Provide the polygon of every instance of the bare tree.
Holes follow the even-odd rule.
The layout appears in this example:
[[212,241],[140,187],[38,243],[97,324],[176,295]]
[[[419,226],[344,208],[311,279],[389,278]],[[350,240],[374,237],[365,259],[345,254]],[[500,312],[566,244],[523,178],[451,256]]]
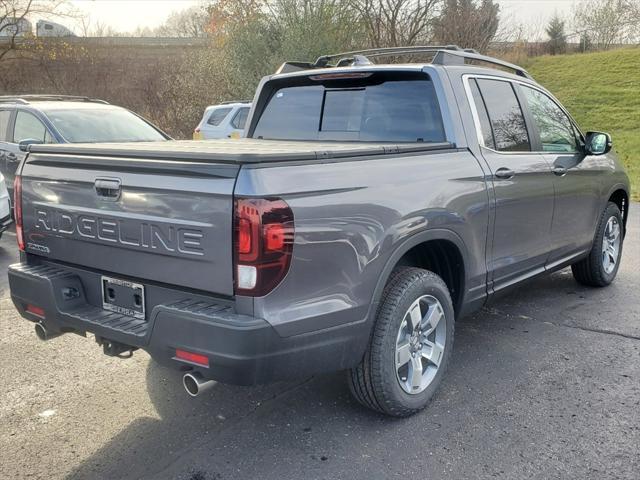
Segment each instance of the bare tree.
[[10,52],[16,49],[17,45],[17,39],[27,36],[33,36],[31,23],[28,18],[39,15],[62,15],[61,8],[66,2],[63,0],[0,0],[0,61]]
[[388,47],[408,45],[414,45],[418,43],[430,41],[433,36],[434,23],[440,12],[442,0],[350,0],[350,4],[360,16],[366,30],[369,45],[373,47]]
[[640,37],[640,0],[585,0],[576,8],[575,20],[576,32],[572,35],[579,36],[587,34],[591,42],[596,48],[607,49],[616,44],[631,43],[637,43]]
[[489,44],[496,34],[499,26],[499,5],[492,0],[446,0],[443,10],[436,23],[435,35],[438,42],[446,44],[455,44],[467,48],[474,48],[481,51],[486,51]]
[[208,17],[207,31],[215,37],[221,38],[230,34],[234,28],[241,27],[246,27],[257,20],[261,18],[268,6],[267,0],[216,0],[205,7]]
[[320,55],[335,51],[343,51],[359,47],[362,40],[363,29],[361,28],[358,15],[347,2],[340,0],[276,0],[269,3],[270,20],[278,38],[280,46],[278,54],[287,59],[314,59]]
[[89,36],[96,37],[113,37],[118,36],[118,33],[113,26],[101,21],[96,21],[93,25],[89,31]]
[[206,36],[209,15],[205,7],[196,5],[189,8],[172,13],[167,19],[164,24],[157,28],[155,32],[155,36],[172,37],[178,37],[193,38]]

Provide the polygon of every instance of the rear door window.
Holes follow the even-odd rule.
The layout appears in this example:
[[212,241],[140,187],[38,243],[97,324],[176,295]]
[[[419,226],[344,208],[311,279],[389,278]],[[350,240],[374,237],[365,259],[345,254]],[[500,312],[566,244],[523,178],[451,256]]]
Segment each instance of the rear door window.
[[495,140],[493,136],[493,132],[484,101],[481,94],[475,79],[471,79],[469,82],[473,99],[480,124],[482,139],[483,139],[484,146],[496,150]]
[[13,142],[18,143],[23,140],[31,139],[40,141],[44,143],[52,143],[54,142],[45,125],[36,117],[32,114],[24,111],[18,111],[16,117],[13,135]]
[[214,126],[219,126],[229,113],[231,112],[232,108],[230,107],[223,108],[218,108],[213,110],[210,115],[207,121],[208,124]]
[[[493,135],[496,150],[506,152],[531,151],[531,145],[523,113],[517,97],[511,82],[498,80],[478,79],[477,81],[481,95],[487,110]],[[482,132],[484,137],[489,132]]]
[[12,111],[10,110],[0,110],[0,141],[7,141],[8,133],[8,129]]
[[424,75],[414,75],[406,79],[400,78],[378,79],[374,78],[345,81],[333,81],[322,84],[294,86],[281,88],[274,92],[260,117],[252,136],[256,138],[274,139],[385,142],[446,142],[446,137],[442,117],[433,83]]

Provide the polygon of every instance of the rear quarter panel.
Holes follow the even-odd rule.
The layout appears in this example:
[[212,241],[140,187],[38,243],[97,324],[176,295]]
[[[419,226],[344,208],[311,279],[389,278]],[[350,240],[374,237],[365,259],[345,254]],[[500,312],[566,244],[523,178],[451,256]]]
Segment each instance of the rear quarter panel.
[[235,191],[236,195],[275,196],[285,199],[293,210],[295,222],[295,241],[291,266],[286,278],[273,292],[254,301],[254,315],[267,319],[283,337],[356,322],[366,322],[375,303],[375,292],[380,282],[384,283],[390,260],[411,238],[429,231],[447,232],[458,238],[466,253],[466,289],[469,296],[484,296],[486,275],[485,256],[488,216],[488,197],[483,169],[469,150],[454,150],[437,153],[402,155],[326,163],[316,162],[302,165],[272,164],[241,168]]

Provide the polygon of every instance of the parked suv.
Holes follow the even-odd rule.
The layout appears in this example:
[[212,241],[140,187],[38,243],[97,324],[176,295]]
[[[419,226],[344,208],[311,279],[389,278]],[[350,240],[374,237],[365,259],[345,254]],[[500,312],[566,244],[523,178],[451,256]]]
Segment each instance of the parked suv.
[[193,140],[229,138],[240,138],[243,134],[246,122],[251,106],[251,102],[227,102],[220,104],[207,107],[200,122],[195,128],[193,136]]
[[[107,355],[120,355],[143,347],[155,360],[184,371],[183,385],[192,396],[213,385],[212,380],[238,384],[252,384],[345,369],[352,393],[363,405],[393,416],[407,416],[423,408],[435,392],[451,359],[456,319],[482,307],[491,297],[538,275],[570,266],[579,283],[602,288],[613,281],[618,271],[628,215],[629,181],[606,133],[582,132],[563,106],[520,67],[454,47],[442,48],[409,47],[326,56],[307,64],[287,64],[260,83],[247,123],[247,138],[236,141],[182,142],[96,145],[33,145],[16,179],[17,236],[22,260],[8,269],[13,304],[45,340],[64,333],[93,333]],[[366,56],[434,54],[431,64],[373,65]],[[464,64],[469,60],[515,72]]]
[[74,143],[97,142],[147,141],[163,141],[171,138],[152,124],[138,115],[121,107],[111,105],[104,101],[85,97],[53,95],[24,95],[22,96],[0,96],[0,172],[4,174],[10,194],[12,190],[15,171],[25,154],[20,148],[20,143]]

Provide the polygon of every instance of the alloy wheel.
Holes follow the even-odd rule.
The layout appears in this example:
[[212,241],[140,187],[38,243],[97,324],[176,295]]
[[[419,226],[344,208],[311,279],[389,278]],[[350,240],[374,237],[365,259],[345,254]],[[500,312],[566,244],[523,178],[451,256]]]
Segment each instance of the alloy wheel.
[[602,262],[604,270],[607,275],[611,274],[614,270],[619,259],[621,238],[621,229],[617,217],[611,216],[607,222],[603,236],[602,249]]
[[395,368],[398,381],[403,390],[409,394],[418,394],[424,391],[434,379],[443,356],[446,340],[446,320],[441,303],[432,295],[424,295],[413,302],[405,314],[398,333],[396,343]]

